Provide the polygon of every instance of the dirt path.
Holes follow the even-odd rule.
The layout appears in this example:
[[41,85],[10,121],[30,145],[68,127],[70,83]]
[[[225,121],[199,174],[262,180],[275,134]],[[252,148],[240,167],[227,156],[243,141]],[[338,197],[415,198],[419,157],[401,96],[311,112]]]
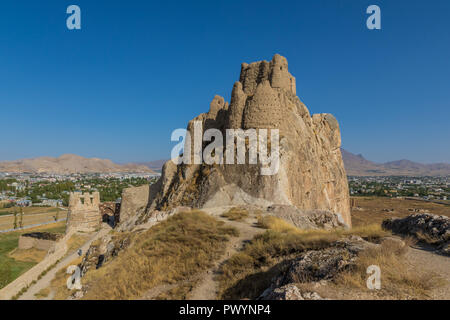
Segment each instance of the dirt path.
[[[26,291],[18,300],[35,300],[37,299],[35,295],[42,290],[49,287],[57,272],[66,266],[78,257],[77,250],[62,260],[52,269],[48,272],[39,280]],[[111,230],[109,227],[104,227],[91,238],[83,245],[78,249],[81,249],[84,254],[90,246],[92,242],[105,235]]]
[[450,257],[444,256],[433,252],[432,248],[413,246],[415,247],[410,247],[406,255],[408,262],[420,272],[427,274],[433,273],[439,275],[445,283],[441,286],[436,287],[435,289],[431,290],[431,294],[430,299],[441,299],[450,300]]
[[250,217],[241,222],[235,221],[230,221],[219,216],[218,219],[225,222],[227,226],[235,227],[239,232],[239,236],[231,238],[230,242],[227,245],[224,255],[216,262],[212,268],[203,273],[200,277],[202,279],[198,285],[194,288],[189,297],[190,300],[216,300],[218,291],[217,275],[220,273],[220,269],[223,263],[233,255],[243,248],[244,244],[254,238],[254,236],[266,231],[256,226],[257,221],[255,217]]
[[256,235],[264,232],[266,230],[256,227],[257,219],[251,212],[249,217],[242,221],[231,221],[219,215],[233,207],[231,206],[202,209],[202,210],[219,220],[224,222],[226,226],[233,227],[239,231],[239,236],[231,238],[227,245],[224,253],[220,259],[216,261],[212,267],[206,271],[196,275],[193,278],[173,284],[165,284],[159,285],[149,290],[139,298],[142,300],[151,300],[166,292],[191,281],[197,282],[196,287],[189,293],[188,300],[213,300],[217,299],[218,285],[216,278],[220,271],[222,264],[233,255],[243,248],[245,243],[253,239]]

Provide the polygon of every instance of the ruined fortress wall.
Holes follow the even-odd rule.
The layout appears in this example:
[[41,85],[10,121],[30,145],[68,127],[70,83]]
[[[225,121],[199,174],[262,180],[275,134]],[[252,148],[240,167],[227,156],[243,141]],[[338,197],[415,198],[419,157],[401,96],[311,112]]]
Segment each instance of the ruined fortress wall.
[[101,216],[99,208],[100,202],[100,196],[98,192],[88,193],[74,192],[70,194],[69,202],[69,206],[68,219],[66,233],[73,230],[90,232],[96,230],[100,226],[101,222]]
[[103,219],[106,215],[114,217],[114,222],[117,223],[120,221],[120,209],[121,205],[120,203],[112,202],[101,202],[99,206],[100,213]]
[[25,250],[33,248],[40,250],[44,250],[47,251],[55,245],[55,241],[50,240],[40,239],[30,237],[22,235],[21,237],[20,235],[19,241],[18,248],[22,250]]
[[16,279],[0,290],[0,300],[9,300],[15,295],[23,289],[29,286],[35,281],[37,280],[40,275],[42,275],[44,271],[48,270],[56,263],[66,254],[67,250],[67,242],[74,233],[67,233],[64,237],[57,242],[55,242],[53,247],[49,251],[48,255],[43,260]]
[[120,210],[120,220],[123,221],[127,220],[130,217],[135,215],[140,209],[144,209],[147,205],[149,200],[149,185],[143,185],[143,186],[127,188],[123,190],[122,195],[122,200]]

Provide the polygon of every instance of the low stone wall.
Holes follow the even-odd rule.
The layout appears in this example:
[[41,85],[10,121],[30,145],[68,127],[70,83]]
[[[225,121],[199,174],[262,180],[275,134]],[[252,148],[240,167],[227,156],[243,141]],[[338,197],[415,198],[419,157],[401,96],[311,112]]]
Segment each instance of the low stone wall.
[[10,300],[23,289],[31,285],[32,282],[38,279],[41,274],[59,261],[65,254],[67,250],[67,240],[71,237],[73,233],[72,232],[65,235],[60,241],[56,242],[53,248],[51,248],[48,254],[43,261],[39,263],[12,282],[2,289],[0,291],[0,300]]
[[35,249],[48,251],[50,248],[54,247],[56,241],[60,238],[57,234],[43,233],[36,232],[34,233],[22,234],[19,238],[18,249],[25,250],[35,248]]
[[31,238],[31,237],[20,236],[18,248],[21,250],[25,250],[34,248],[40,250],[44,250],[48,251],[55,243],[54,241]]

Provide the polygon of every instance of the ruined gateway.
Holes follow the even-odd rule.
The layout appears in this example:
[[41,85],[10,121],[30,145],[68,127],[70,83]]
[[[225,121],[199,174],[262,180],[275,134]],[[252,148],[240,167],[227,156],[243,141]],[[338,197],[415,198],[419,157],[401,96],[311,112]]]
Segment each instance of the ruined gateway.
[[229,105],[221,96],[215,96],[210,105],[209,112],[201,114],[189,122],[187,129],[193,138],[194,121],[201,121],[204,129],[215,128],[221,130],[225,137],[225,129],[279,129],[280,141],[280,167],[276,175],[260,175],[260,164],[216,164],[212,165],[200,164],[183,164],[175,165],[171,160],[165,163],[161,177],[158,182],[149,188],[149,196],[141,199],[147,204],[144,210],[147,216],[155,211],[166,211],[181,206],[200,208],[234,205],[255,205],[265,208],[272,205],[292,206],[302,210],[321,210],[331,212],[337,215],[340,221],[350,227],[351,223],[348,184],[340,150],[341,140],[338,122],[331,114],[316,114],[311,116],[307,108],[296,95],[296,79],[289,73],[287,59],[276,53],[271,62],[261,61],[249,64],[243,63],[241,67],[240,79],[234,84]]

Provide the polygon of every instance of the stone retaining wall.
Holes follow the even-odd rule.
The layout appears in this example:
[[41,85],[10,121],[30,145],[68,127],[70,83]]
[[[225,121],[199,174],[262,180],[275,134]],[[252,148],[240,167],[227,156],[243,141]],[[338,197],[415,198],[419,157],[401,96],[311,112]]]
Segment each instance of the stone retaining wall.
[[39,239],[23,235],[22,234],[19,238],[19,242],[18,247],[20,250],[25,250],[34,248],[39,250],[43,250],[47,251],[55,245],[55,241],[51,240]]
[[60,241],[56,242],[53,248],[49,252],[47,256],[39,263],[12,282],[2,289],[0,291],[0,300],[10,300],[16,295],[23,289],[29,287],[33,281],[37,281],[38,277],[45,271],[51,267],[56,263],[66,254],[67,248],[67,241],[73,235],[72,231],[63,237]]

